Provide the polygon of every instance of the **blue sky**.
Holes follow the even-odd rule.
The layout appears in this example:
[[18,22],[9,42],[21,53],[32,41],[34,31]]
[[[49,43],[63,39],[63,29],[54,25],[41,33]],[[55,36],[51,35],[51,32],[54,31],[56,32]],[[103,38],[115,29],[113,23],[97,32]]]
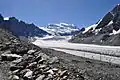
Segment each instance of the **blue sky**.
[[0,12],[3,16],[7,17],[10,16],[14,16],[19,19],[23,20],[27,22],[32,22],[40,26],[44,26],[48,24],[49,23],[55,23],[64,22],[74,24],[78,26],[79,27],[87,26],[97,22],[100,18],[101,18],[117,4],[120,3],[120,0],[0,0]]

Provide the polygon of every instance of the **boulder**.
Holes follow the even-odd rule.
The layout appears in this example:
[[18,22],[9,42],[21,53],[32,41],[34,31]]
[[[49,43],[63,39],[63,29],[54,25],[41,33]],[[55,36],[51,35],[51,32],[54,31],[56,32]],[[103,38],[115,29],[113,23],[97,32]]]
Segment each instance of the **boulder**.
[[45,77],[45,75],[41,75],[35,80],[43,80]]
[[22,60],[22,58],[12,61],[12,63],[16,64],[21,62]]
[[16,58],[21,58],[22,56],[15,54],[7,54],[11,52],[8,51],[2,54],[1,55],[1,60],[4,61],[12,61],[18,59]]
[[29,71],[25,73],[24,78],[27,79],[31,79],[32,77],[33,71],[29,70]]
[[23,66],[12,66],[11,65],[10,70],[13,71],[20,69],[23,69]]
[[60,75],[61,77],[65,76],[66,73],[67,75],[67,70],[65,70],[61,72]]
[[40,64],[39,68],[43,69],[47,67],[47,65],[43,65],[45,64],[41,65]]
[[15,75],[11,75],[9,78],[9,80],[20,80],[19,76]]
[[59,62],[58,58],[57,57],[53,57],[49,59],[49,63],[51,64],[54,63]]
[[52,69],[51,69],[47,71],[49,73],[53,75],[54,73]]
[[51,69],[55,72],[57,72],[59,70],[56,68]]
[[30,63],[27,67],[28,68],[36,68],[37,66],[37,62],[32,62],[34,63]]
[[34,50],[30,50],[26,53],[31,54],[32,54],[37,51]]

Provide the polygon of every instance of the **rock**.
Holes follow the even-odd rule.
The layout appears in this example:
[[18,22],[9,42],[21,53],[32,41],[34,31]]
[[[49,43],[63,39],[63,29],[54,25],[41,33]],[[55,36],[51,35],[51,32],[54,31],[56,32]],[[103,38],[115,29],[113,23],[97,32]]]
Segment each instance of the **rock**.
[[15,74],[19,72],[19,69],[18,69],[14,71],[13,70],[12,74]]
[[45,77],[45,75],[41,75],[37,78],[35,79],[37,80],[43,80]]
[[44,60],[48,60],[49,59],[49,55],[48,57],[47,55],[43,53],[42,56],[43,61]]
[[31,54],[32,54],[37,51],[35,50],[30,50],[26,53]]
[[23,69],[23,66],[11,66],[10,69],[12,71],[19,69]]
[[39,64],[43,64],[44,61],[46,61],[42,59],[38,61]]
[[49,77],[48,77],[43,80],[54,80]]
[[48,74],[48,78],[51,78],[49,79],[53,78],[52,74]]
[[22,58],[12,61],[12,63],[16,64],[21,62],[22,60]]
[[51,67],[46,67],[44,70],[44,72],[48,71],[50,68]]
[[63,71],[60,73],[61,78],[62,77],[66,75],[65,74],[67,73],[67,70]]
[[4,47],[5,45],[4,46],[1,42],[0,44],[0,48]]
[[49,55],[48,57],[45,53],[40,53],[39,52],[38,57],[40,57],[44,60],[48,60],[49,59]]
[[38,67],[42,69],[47,67],[47,65],[41,65]]
[[30,63],[27,67],[29,68],[33,68],[37,67],[37,62],[32,62],[34,63]]
[[24,46],[20,47],[17,48],[15,53],[18,54],[23,54],[21,55],[27,54],[28,50],[28,48],[26,47],[22,47]]
[[30,55],[26,55],[28,56],[24,57],[24,61],[25,59],[26,61],[31,63],[32,62],[34,61],[34,56]]
[[11,52],[12,51],[8,50],[3,53],[4,54],[11,54]]
[[54,73],[52,69],[51,69],[47,71],[49,73],[53,75]]
[[17,65],[22,66],[25,68],[28,64],[28,61],[25,61],[23,60]]
[[7,42],[5,43],[7,46],[11,45],[11,42]]
[[3,53],[5,54],[1,54],[1,57],[2,61],[12,61],[18,58],[21,58],[22,56],[15,54],[7,54],[8,52]]
[[9,47],[5,45],[2,47],[1,46],[1,51],[4,51],[9,49]]
[[21,73],[22,75],[31,70],[29,69],[24,69],[20,71],[20,75]]
[[35,61],[39,62],[38,61],[42,59],[40,55],[38,55],[35,60]]
[[52,57],[54,58],[50,58],[49,61],[50,64],[54,63],[59,62],[58,58],[56,57]]
[[62,80],[63,78],[63,80],[67,80],[67,76],[63,76]]
[[20,78],[16,75],[11,75],[9,78],[9,80],[19,80]]
[[27,72],[26,73],[24,76],[26,78],[31,79],[32,77],[33,71],[30,70]]
[[42,73],[42,69],[40,72],[40,70],[36,70],[35,72],[34,70],[34,74],[35,76]]
[[29,66],[33,66],[37,64],[37,62],[32,62],[34,63],[29,64]]
[[56,72],[59,70],[56,68],[51,69]]

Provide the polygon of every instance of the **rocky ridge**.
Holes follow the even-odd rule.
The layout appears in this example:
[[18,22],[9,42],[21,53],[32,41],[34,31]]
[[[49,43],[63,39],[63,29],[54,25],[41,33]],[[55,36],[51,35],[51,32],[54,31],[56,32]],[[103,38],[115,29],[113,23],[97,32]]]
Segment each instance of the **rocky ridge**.
[[37,37],[35,36],[40,37],[42,37],[47,35],[51,35],[50,34],[43,30],[39,28],[37,27],[39,26],[37,26],[32,23],[27,23],[21,20],[18,20],[18,19],[14,17],[10,17],[7,19],[5,19],[0,13],[0,28],[2,28],[6,29],[14,35],[16,35],[18,37],[27,37],[25,38],[33,37]]
[[119,40],[120,40],[119,36],[120,38],[120,6],[119,4],[114,7],[116,8],[114,8],[103,17],[103,19],[99,20],[97,23],[92,25],[87,28],[82,28],[79,33],[79,34],[74,37],[70,40],[70,42],[74,42],[78,43],[76,42],[80,43],[93,44],[106,45],[110,45],[119,46],[120,44]]

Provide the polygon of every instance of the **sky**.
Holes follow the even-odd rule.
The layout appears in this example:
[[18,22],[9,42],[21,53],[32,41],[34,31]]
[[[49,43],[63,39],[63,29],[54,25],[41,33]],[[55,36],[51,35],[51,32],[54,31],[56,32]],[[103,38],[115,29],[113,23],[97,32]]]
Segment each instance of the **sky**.
[[119,3],[120,3],[120,0],[0,0],[0,13],[5,17],[13,16],[21,20],[25,21],[29,23],[33,23],[40,26],[44,26],[48,24],[49,23],[58,23],[63,22],[71,24],[75,24],[76,26],[80,28],[83,27],[88,26],[95,23],[100,19],[103,18],[104,15]]

